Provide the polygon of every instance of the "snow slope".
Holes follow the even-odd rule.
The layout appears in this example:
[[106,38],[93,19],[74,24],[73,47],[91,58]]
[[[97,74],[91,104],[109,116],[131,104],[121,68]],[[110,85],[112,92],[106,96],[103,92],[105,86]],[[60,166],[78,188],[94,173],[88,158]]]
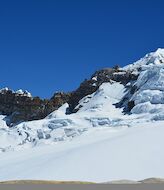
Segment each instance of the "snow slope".
[[[157,51],[146,55],[145,57],[134,63],[123,68],[124,72],[134,72],[138,75],[137,79],[124,86],[123,84],[113,81],[107,83],[103,83],[96,92],[81,99],[77,107],[78,112],[66,116],[66,111],[68,107],[67,103],[44,119],[36,121],[27,122],[23,122],[11,128],[6,125],[6,116],[0,116],[0,180],[35,179],[42,180],[76,180],[101,182],[124,179],[138,180],[151,177],[164,177],[164,169],[163,165],[164,153],[161,148],[164,144],[163,138],[164,128],[164,49],[158,49]],[[124,107],[118,107],[117,104],[126,98],[125,105],[129,102],[134,102],[134,106],[128,115],[123,112]],[[132,94],[132,89],[135,89]]]
[[163,62],[164,64],[164,49],[160,48],[159,48],[154,52],[152,52],[145,55],[144,57],[137,61],[132,64],[128,65],[123,68],[125,70],[137,70],[141,68],[146,68],[150,66],[158,66],[162,64]]
[[[118,125],[119,121],[121,126],[125,124],[121,124],[122,118],[124,118],[124,114],[122,113],[122,109],[117,109],[114,104],[118,102],[124,95],[125,89],[123,85],[119,83],[114,82],[112,83],[106,83],[102,84],[98,90],[94,93],[86,97],[80,101],[79,106],[81,107],[76,114],[66,115],[66,110],[69,104],[65,104],[58,110],[52,113],[44,119],[42,120],[28,122],[24,122],[14,127],[9,128],[5,125],[1,126],[0,131],[0,151],[4,152],[12,150],[17,150],[35,146],[39,144],[53,144],[57,142],[70,140],[71,139],[82,134],[83,133],[93,127],[108,127]],[[114,87],[116,91],[111,92]]]
[[153,126],[144,122],[141,126],[137,126],[129,128],[101,128],[97,129],[94,128],[90,131],[76,138],[72,141],[62,143],[50,146],[43,146],[32,149],[27,149],[26,151],[16,152],[9,152],[1,155],[0,160],[0,180],[31,179],[58,180],[64,180],[69,181],[69,180],[101,182],[110,181],[110,180],[127,179],[138,180],[151,177],[164,177],[164,169],[163,167],[164,153],[161,149],[164,145],[163,137],[164,131],[164,127],[163,129],[164,122],[155,122]]

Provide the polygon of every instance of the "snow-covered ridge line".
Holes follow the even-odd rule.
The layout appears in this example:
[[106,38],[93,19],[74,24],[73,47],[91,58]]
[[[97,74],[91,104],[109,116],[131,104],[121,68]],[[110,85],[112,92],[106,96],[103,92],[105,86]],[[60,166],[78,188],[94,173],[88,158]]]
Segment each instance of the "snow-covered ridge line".
[[[80,100],[75,108],[78,112],[71,114],[66,114],[69,107],[68,103],[63,104],[63,106],[53,112],[44,119],[36,121],[23,122],[11,129],[6,126],[5,121],[8,122],[8,118],[3,116],[0,128],[0,148],[2,152],[14,149],[20,149],[26,145],[35,146],[41,143],[46,144],[53,144],[57,142],[70,140],[81,135],[92,128],[115,127],[130,127],[137,123],[158,121],[159,120],[164,120],[164,64],[158,62],[158,64],[153,64],[154,57],[156,57],[155,62],[158,59],[164,58],[164,50],[159,49],[157,52],[148,54],[133,65],[129,65],[129,68],[135,70],[136,67],[139,76],[128,83],[117,82],[110,79],[110,75],[116,73],[112,73],[112,69],[109,69],[109,82],[103,82],[95,92],[84,97]],[[10,91],[21,96],[26,96],[31,97],[31,94],[26,91],[20,90],[16,91],[12,91],[8,88],[0,89],[0,93],[4,93]],[[128,114],[123,113],[123,109],[127,106],[130,107]],[[98,83],[99,78],[96,76],[91,78]],[[116,107],[122,100],[123,102],[123,107]],[[116,74],[125,75],[126,69],[121,72]],[[4,138],[8,138],[8,142],[4,143]],[[143,67],[140,71],[139,67]],[[129,102],[133,106],[129,106]],[[38,106],[36,110],[40,109]],[[20,114],[16,112],[15,114]]]
[[[68,99],[58,107],[56,111],[51,110],[49,115],[41,120],[25,122],[22,122],[9,128],[6,124],[7,120],[12,118],[0,115],[0,153],[0,180],[32,179],[57,180],[71,180],[101,182],[124,179],[137,180],[154,177],[164,177],[164,166],[163,168],[164,153],[161,148],[164,144],[163,138],[164,128],[164,49],[158,49],[156,52],[148,54],[143,58],[133,64],[123,68],[100,70],[84,84],[77,94],[74,95],[73,100],[76,99],[76,112],[69,113],[70,103]],[[41,107],[34,107],[29,115],[34,115],[34,109],[37,113]],[[83,96],[76,97],[85,90],[88,92]],[[24,91],[20,90],[13,93],[24,94]],[[62,94],[56,94],[56,98],[64,95]],[[19,116],[19,111],[13,113]],[[8,89],[4,89],[0,92],[8,91]],[[27,99],[17,97],[14,99]],[[127,106],[129,111],[124,111]],[[93,91],[87,91],[93,87]],[[47,104],[43,104],[47,110]],[[9,107],[5,105],[2,109]],[[96,84],[96,89],[92,86]],[[53,101],[59,100],[61,99],[54,99]],[[13,108],[15,112],[15,104]],[[5,99],[0,102],[5,102]],[[21,120],[23,115],[20,115]],[[27,113],[25,108],[25,115]]]
[[9,91],[13,93],[14,94],[22,96],[24,96],[32,98],[32,97],[31,93],[26,90],[24,90],[20,89],[15,91],[10,89],[7,87],[0,89],[0,94],[4,94]]
[[147,54],[142,58],[135,62],[124,67],[123,66],[123,70],[130,70],[134,71],[136,70],[140,70],[145,67],[146,68],[150,66],[161,66],[159,65],[164,64],[164,48],[159,48],[154,52],[152,52]]

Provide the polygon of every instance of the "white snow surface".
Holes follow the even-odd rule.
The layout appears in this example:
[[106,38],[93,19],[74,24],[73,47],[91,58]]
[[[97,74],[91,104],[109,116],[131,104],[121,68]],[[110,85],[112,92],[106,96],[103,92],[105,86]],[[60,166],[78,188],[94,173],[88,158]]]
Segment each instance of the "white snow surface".
[[79,181],[106,182],[112,180],[125,179],[138,180],[153,177],[164,177],[164,170],[163,166],[164,154],[162,150],[164,143],[163,139],[164,129],[164,122],[156,122],[151,127],[149,123],[144,123],[141,125],[136,125],[128,129],[123,127],[119,128],[103,128],[93,129],[69,142],[65,142],[49,146],[42,146],[18,152],[10,152],[0,155],[0,181],[17,179],[18,180],[22,179],[49,180]]
[[162,64],[163,62],[164,64],[164,49],[162,48],[158,48],[155,52],[151,52],[151,53],[145,55],[144,57],[137,61],[132,64],[128,65],[123,68],[125,70],[134,70],[134,71],[142,67],[145,68],[149,67],[150,66],[157,66]]
[[[164,50],[159,48],[156,52],[148,54],[143,58],[131,65],[124,67],[123,70],[137,73],[138,79],[132,83],[129,83],[125,86],[117,82],[111,81],[111,83],[103,83],[96,92],[81,99],[77,107],[78,111],[77,113],[66,115],[66,111],[68,107],[67,103],[49,115],[44,119],[36,121],[24,122],[14,127],[10,128],[6,125],[6,116],[0,116],[0,181],[10,180],[29,179],[46,180],[83,181],[104,182],[112,180],[128,179],[129,180],[140,180],[145,178],[156,177],[164,178],[164,169],[163,165],[164,155],[162,148],[164,144],[163,136],[164,132]],[[122,108],[116,106],[125,96],[129,96],[129,101],[134,101],[135,105],[129,114],[125,114]],[[135,87],[135,92],[131,95],[128,89],[129,86]],[[20,91],[16,93],[24,93]]]
[[[121,109],[116,109],[114,104],[121,100],[125,93],[125,89],[123,85],[115,82],[116,83],[106,83],[102,84],[98,90],[94,93],[84,98],[79,102],[79,106],[81,107],[77,113],[69,115],[65,114],[69,104],[65,104],[60,108],[52,113],[44,119],[42,120],[27,122],[23,122],[16,126],[11,128],[7,128],[4,121],[0,128],[0,137],[0,151],[4,152],[12,150],[17,150],[35,146],[39,144],[53,144],[60,141],[66,141],[80,135],[91,128],[96,127],[109,127],[117,125],[120,123],[119,125],[124,125],[124,120],[120,119],[125,117]],[[111,94],[111,90],[114,88],[116,89]],[[4,139],[6,139],[7,143],[4,143]],[[5,120],[5,118],[2,119]]]

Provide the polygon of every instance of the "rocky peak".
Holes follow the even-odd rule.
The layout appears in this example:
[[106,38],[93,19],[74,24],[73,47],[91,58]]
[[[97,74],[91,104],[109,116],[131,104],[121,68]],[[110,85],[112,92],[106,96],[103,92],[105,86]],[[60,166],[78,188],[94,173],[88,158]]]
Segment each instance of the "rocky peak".
[[6,94],[4,95],[12,94],[16,96],[23,96],[27,97],[32,98],[31,92],[30,94],[27,90],[23,91],[24,90],[20,89],[16,91],[12,90],[7,87],[0,89],[0,94]]
[[11,126],[19,122],[25,121],[29,121],[33,120],[42,119],[60,107],[65,103],[69,104],[68,114],[74,113],[78,111],[76,108],[80,100],[86,96],[91,94],[98,90],[102,83],[108,82],[112,82],[114,81],[119,82],[125,85],[130,81],[135,80],[138,76],[130,71],[128,70],[122,70],[118,65],[113,68],[105,68],[95,72],[90,79],[86,79],[80,84],[79,88],[74,91],[69,93],[59,92],[55,93],[52,98],[43,100],[38,97],[34,97],[27,91],[20,90],[16,91],[11,90],[6,88],[0,90],[0,113],[7,116],[8,125]]
[[110,68],[105,68],[95,72],[91,77],[89,80],[84,80],[86,81],[82,82],[79,88],[73,92],[72,92],[70,97],[68,103],[70,107],[70,113],[74,113],[78,111],[76,108],[76,107],[81,99],[90,94],[94,93],[102,84],[102,83],[115,81],[118,82],[119,82],[125,85],[129,82],[137,79],[138,75],[129,71],[125,71],[121,69],[117,66],[118,67]]
[[0,114],[8,116],[7,117],[7,124],[10,126],[17,123],[24,121],[29,121],[33,120],[42,119],[68,101],[66,94],[62,93],[55,94],[51,99],[44,99],[44,100],[38,97],[32,97],[30,93],[27,91],[20,90],[16,91],[11,90],[7,88],[5,88],[0,90]]

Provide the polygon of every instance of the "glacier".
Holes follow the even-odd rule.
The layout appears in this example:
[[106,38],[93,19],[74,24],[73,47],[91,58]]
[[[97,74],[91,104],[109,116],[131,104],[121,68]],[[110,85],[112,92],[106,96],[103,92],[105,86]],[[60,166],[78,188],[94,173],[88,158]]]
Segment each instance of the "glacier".
[[[12,127],[6,126],[6,117],[1,114],[0,119],[0,181],[11,180],[21,180],[25,179],[48,180],[79,181],[106,182],[106,181],[123,179],[136,180],[152,177],[164,177],[164,169],[163,165],[164,153],[161,148],[164,144],[163,138],[164,128],[164,49],[159,49],[156,51],[148,54],[135,63],[123,67],[120,73],[131,72],[138,76],[136,80],[125,84],[115,81],[105,82],[99,87],[97,91],[82,98],[76,107],[77,113],[67,114],[68,102],[42,120],[23,122]],[[133,102],[133,107],[126,113],[124,108],[128,105],[128,102]],[[118,105],[123,101],[122,107]],[[25,93],[21,89],[20,94]],[[32,96],[27,92],[27,96]],[[95,82],[98,79],[94,77]]]

